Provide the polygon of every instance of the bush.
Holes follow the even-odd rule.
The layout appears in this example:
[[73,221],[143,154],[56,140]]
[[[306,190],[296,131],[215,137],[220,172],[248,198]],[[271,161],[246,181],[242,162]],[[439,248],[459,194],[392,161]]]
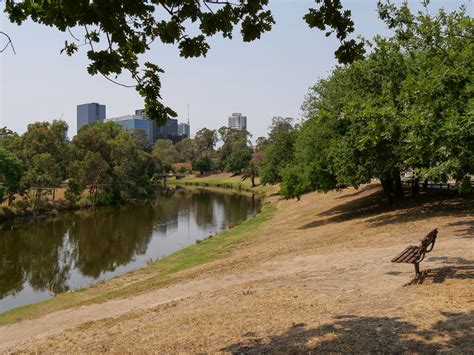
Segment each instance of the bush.
[[97,200],[99,205],[110,205],[113,201],[113,200],[112,196],[108,193],[104,191],[103,191],[98,194],[98,200]]

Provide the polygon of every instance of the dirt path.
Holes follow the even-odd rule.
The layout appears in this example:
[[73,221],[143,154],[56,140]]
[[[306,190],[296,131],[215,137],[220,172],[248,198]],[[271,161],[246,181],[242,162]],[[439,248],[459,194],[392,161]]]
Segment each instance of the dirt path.
[[[40,318],[0,328],[0,352],[19,351],[149,351],[171,352],[186,351],[236,351],[240,352],[285,351],[428,351],[447,350],[468,351],[474,347],[474,220],[471,202],[447,199],[440,202],[418,200],[406,207],[386,210],[380,203],[377,187],[368,186],[359,191],[348,190],[342,193],[312,194],[304,197],[302,201],[279,201],[279,214],[265,227],[261,236],[255,238],[228,258],[203,267],[201,275],[167,287],[133,297],[53,313]],[[392,257],[434,227],[440,227],[440,235],[436,247],[421,267],[429,272],[423,284],[407,286],[413,276],[413,266],[389,263]]]

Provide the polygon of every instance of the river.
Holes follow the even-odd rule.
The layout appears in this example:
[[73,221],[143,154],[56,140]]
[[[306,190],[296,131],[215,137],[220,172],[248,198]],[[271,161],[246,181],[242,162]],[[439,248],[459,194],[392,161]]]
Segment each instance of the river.
[[158,260],[172,253],[226,229],[255,215],[260,207],[258,200],[241,194],[200,189],[178,188],[161,194],[152,202],[136,205],[104,207],[93,210],[85,210],[67,214],[53,220],[29,222],[9,230],[0,231],[0,313],[25,305],[35,303],[52,297],[56,294],[84,287],[145,266],[150,262]]

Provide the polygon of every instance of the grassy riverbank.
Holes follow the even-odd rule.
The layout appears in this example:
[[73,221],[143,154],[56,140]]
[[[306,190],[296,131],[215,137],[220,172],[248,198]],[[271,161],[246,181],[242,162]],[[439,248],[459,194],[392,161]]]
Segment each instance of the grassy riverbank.
[[242,180],[240,176],[232,176],[226,173],[217,174],[201,177],[197,177],[193,175],[177,180],[172,179],[168,181],[168,184],[173,185],[186,185],[206,187],[213,187],[231,189],[238,191],[244,191],[257,194],[263,198],[275,195],[277,195],[279,190],[279,186],[273,185],[260,185],[260,178],[256,178],[256,186],[252,188],[250,179]]
[[[474,234],[474,201],[470,198],[423,193],[387,208],[379,183],[355,189],[306,194],[299,200],[272,199],[272,203],[265,205],[262,213],[226,232],[170,256],[141,270],[121,276],[89,289],[63,296],[43,305],[29,307],[29,312],[13,311],[1,319],[4,324],[36,316],[47,307],[66,310],[29,321],[0,328],[0,352],[145,352],[158,351],[166,353],[267,352],[269,348],[277,352],[402,352],[432,353],[441,352],[468,353],[474,346],[471,326],[474,309],[472,304],[474,251],[470,248]],[[412,265],[391,263],[392,258],[434,228],[439,228],[437,244],[421,265],[424,275],[422,280],[415,280]],[[67,297],[78,297],[68,301]]]
[[114,298],[125,296],[130,296],[168,285],[180,280],[179,272],[223,258],[237,248],[239,244],[252,237],[258,235],[260,226],[272,218],[276,211],[275,205],[266,203],[263,207],[261,212],[254,217],[240,224],[229,230],[207,239],[199,243],[176,252],[142,269],[122,275],[112,279],[84,289],[73,291],[58,295],[51,299],[38,303],[19,308],[0,314],[0,325],[10,324],[21,320],[35,318],[48,313],[60,310],[92,303],[99,303]]

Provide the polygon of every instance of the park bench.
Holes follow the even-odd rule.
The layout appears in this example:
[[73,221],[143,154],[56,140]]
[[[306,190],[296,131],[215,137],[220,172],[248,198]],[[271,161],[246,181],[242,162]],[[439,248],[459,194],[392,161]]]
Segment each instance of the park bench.
[[419,267],[419,263],[424,260],[425,254],[433,250],[438,232],[438,230],[434,229],[429,233],[421,240],[420,245],[416,246],[410,245],[397,256],[390,261],[397,263],[410,263],[414,264],[416,276],[418,277],[421,275]]

